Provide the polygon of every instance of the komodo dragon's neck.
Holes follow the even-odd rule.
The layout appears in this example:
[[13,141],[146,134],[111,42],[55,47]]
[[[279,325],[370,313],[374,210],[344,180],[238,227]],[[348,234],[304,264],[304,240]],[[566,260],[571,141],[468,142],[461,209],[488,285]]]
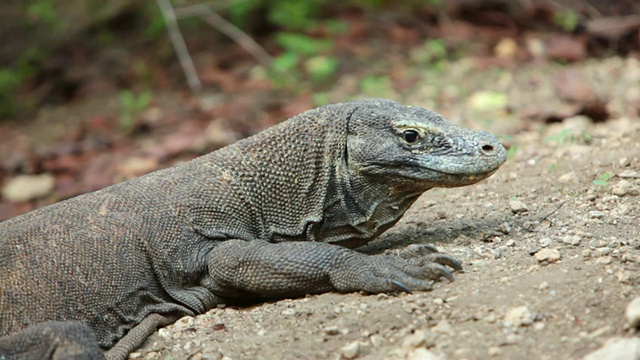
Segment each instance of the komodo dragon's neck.
[[324,204],[324,216],[317,235],[319,241],[332,243],[351,248],[362,246],[395,224],[405,212],[425,190],[423,189],[417,190],[381,182],[358,173],[357,169],[350,169],[344,158],[341,160],[329,180],[329,185]]

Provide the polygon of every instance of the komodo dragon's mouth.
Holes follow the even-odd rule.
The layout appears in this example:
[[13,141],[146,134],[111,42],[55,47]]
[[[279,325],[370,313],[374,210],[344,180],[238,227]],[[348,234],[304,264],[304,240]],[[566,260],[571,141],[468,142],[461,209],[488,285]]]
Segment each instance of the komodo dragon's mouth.
[[475,158],[462,159],[451,156],[450,161],[442,159],[438,161],[433,161],[433,159],[421,160],[414,158],[410,160],[406,159],[396,162],[370,162],[361,168],[362,173],[377,176],[384,174],[392,174],[397,177],[411,180],[420,183],[424,183],[430,187],[454,187],[470,185],[483,180],[494,174],[505,161],[506,157],[498,156],[495,158],[483,160]]
[[497,171],[498,167],[494,169],[486,172],[480,173],[459,173],[443,171],[437,169],[433,169],[429,168],[428,170],[435,173],[439,174],[438,176],[439,182],[438,187],[453,187],[469,185],[476,183],[485,179],[489,177]]

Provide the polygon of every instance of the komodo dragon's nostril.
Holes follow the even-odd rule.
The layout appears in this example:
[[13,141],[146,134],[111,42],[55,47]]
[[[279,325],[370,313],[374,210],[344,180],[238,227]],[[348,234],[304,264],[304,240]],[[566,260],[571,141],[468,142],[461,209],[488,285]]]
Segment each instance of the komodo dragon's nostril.
[[496,150],[494,145],[487,143],[481,145],[481,152],[485,155],[491,155],[495,153],[495,149]]

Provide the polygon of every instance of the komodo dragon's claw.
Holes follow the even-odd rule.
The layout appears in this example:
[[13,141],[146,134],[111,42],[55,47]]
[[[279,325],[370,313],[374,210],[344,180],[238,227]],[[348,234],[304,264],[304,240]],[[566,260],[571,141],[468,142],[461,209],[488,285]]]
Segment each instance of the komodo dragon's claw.
[[461,271],[463,268],[461,262],[453,257],[449,255],[440,253],[429,254],[428,258],[430,262],[442,265],[448,266],[457,271]]
[[406,285],[399,281],[392,279],[389,280],[389,281],[400,290],[403,292],[410,294],[413,292],[406,286]]
[[451,271],[444,266],[439,263],[435,262],[431,263],[426,265],[428,272],[432,273],[432,274],[431,278],[435,278],[434,279],[442,277],[446,278],[449,282],[453,282],[454,278]]
[[406,259],[414,258],[436,253],[440,253],[435,246],[428,244],[411,244],[405,248],[400,251],[400,256]]

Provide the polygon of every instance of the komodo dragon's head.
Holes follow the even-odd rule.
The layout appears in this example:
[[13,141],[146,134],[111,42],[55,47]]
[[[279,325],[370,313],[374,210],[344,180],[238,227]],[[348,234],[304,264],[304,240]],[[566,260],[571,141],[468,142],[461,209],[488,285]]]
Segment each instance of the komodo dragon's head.
[[348,123],[347,150],[347,162],[349,167],[363,175],[419,190],[424,190],[435,187],[455,187],[469,185],[485,179],[495,172],[506,160],[506,149],[494,135],[484,131],[475,131],[458,126],[448,121],[441,114],[419,107],[402,105],[392,101],[381,99],[368,99],[353,102],[354,108]]

